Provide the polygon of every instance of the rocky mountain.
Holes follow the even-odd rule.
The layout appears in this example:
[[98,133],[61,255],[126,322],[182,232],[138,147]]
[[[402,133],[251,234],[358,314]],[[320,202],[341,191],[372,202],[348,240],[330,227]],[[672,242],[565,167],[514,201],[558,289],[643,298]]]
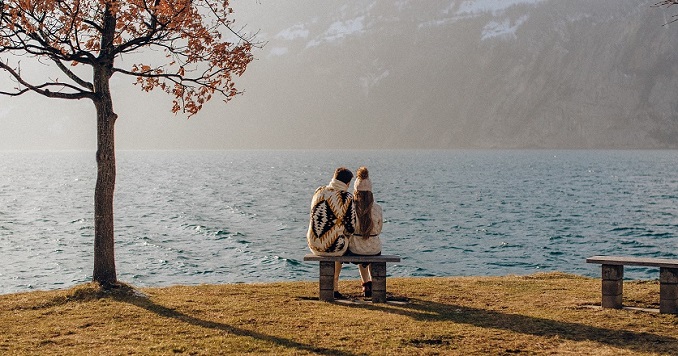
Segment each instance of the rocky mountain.
[[[269,41],[242,80],[246,95],[236,100],[239,104],[221,114],[248,118],[237,129],[256,133],[263,142],[276,147],[350,147],[461,148],[678,148],[678,23],[664,25],[678,10],[653,7],[655,0],[475,0],[312,1],[278,2],[262,0],[241,10],[236,5],[236,14],[245,15],[248,26],[261,27],[260,38]],[[340,138],[327,141],[328,134]]]

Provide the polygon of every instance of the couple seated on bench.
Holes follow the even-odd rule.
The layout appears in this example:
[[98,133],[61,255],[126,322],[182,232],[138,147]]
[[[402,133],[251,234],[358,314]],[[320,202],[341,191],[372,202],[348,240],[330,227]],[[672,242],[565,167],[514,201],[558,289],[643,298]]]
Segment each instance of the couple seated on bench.
[[[374,201],[369,173],[366,167],[360,167],[357,171],[353,194],[348,191],[349,184],[353,177],[353,173],[345,167],[336,168],[333,179],[328,185],[317,188],[312,198],[309,228],[307,234],[308,245],[313,254],[321,256],[366,255],[381,255],[381,242],[379,236],[381,232],[383,222],[382,215],[382,208]],[[358,264],[364,296],[371,297],[372,292],[371,264]],[[344,298],[338,290],[338,281],[342,263],[335,261],[334,286],[334,298],[339,299]]]

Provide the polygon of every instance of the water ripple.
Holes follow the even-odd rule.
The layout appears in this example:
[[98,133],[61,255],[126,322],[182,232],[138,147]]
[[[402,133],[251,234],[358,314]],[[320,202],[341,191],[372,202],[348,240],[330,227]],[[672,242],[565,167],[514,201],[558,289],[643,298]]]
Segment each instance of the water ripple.
[[[671,151],[460,151],[285,151],[161,152],[121,152],[118,156],[118,178],[115,201],[117,266],[120,279],[142,286],[151,285],[254,282],[317,279],[317,264],[300,261],[308,250],[305,243],[310,196],[316,187],[327,183],[335,166],[370,166],[376,199],[384,209],[384,253],[401,254],[402,262],[388,266],[390,276],[490,275],[521,274],[555,270],[598,277],[600,267],[583,263],[589,255],[614,254],[669,258],[678,258],[678,194],[678,155]],[[0,267],[0,293],[37,289],[62,288],[91,279],[93,239],[93,190],[96,171],[93,152],[9,153],[0,153],[0,246],[4,254]],[[656,270],[639,268],[624,273],[628,278],[656,278]],[[347,267],[341,278],[358,278],[357,269]]]

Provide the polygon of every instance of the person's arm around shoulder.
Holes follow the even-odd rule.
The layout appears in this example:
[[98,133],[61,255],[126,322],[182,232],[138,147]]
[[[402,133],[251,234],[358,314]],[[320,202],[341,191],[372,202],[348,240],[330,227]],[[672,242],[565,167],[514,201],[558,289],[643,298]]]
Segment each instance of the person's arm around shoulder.
[[355,232],[355,228],[357,220],[357,216],[352,196],[351,194],[351,202],[348,206],[344,219],[344,234],[350,236]]

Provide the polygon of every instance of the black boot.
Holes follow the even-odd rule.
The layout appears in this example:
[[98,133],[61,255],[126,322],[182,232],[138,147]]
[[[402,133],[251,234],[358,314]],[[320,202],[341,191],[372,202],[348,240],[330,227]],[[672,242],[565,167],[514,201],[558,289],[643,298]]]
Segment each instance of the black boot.
[[372,296],[372,281],[369,281],[362,284],[363,288],[364,297],[368,298]]

